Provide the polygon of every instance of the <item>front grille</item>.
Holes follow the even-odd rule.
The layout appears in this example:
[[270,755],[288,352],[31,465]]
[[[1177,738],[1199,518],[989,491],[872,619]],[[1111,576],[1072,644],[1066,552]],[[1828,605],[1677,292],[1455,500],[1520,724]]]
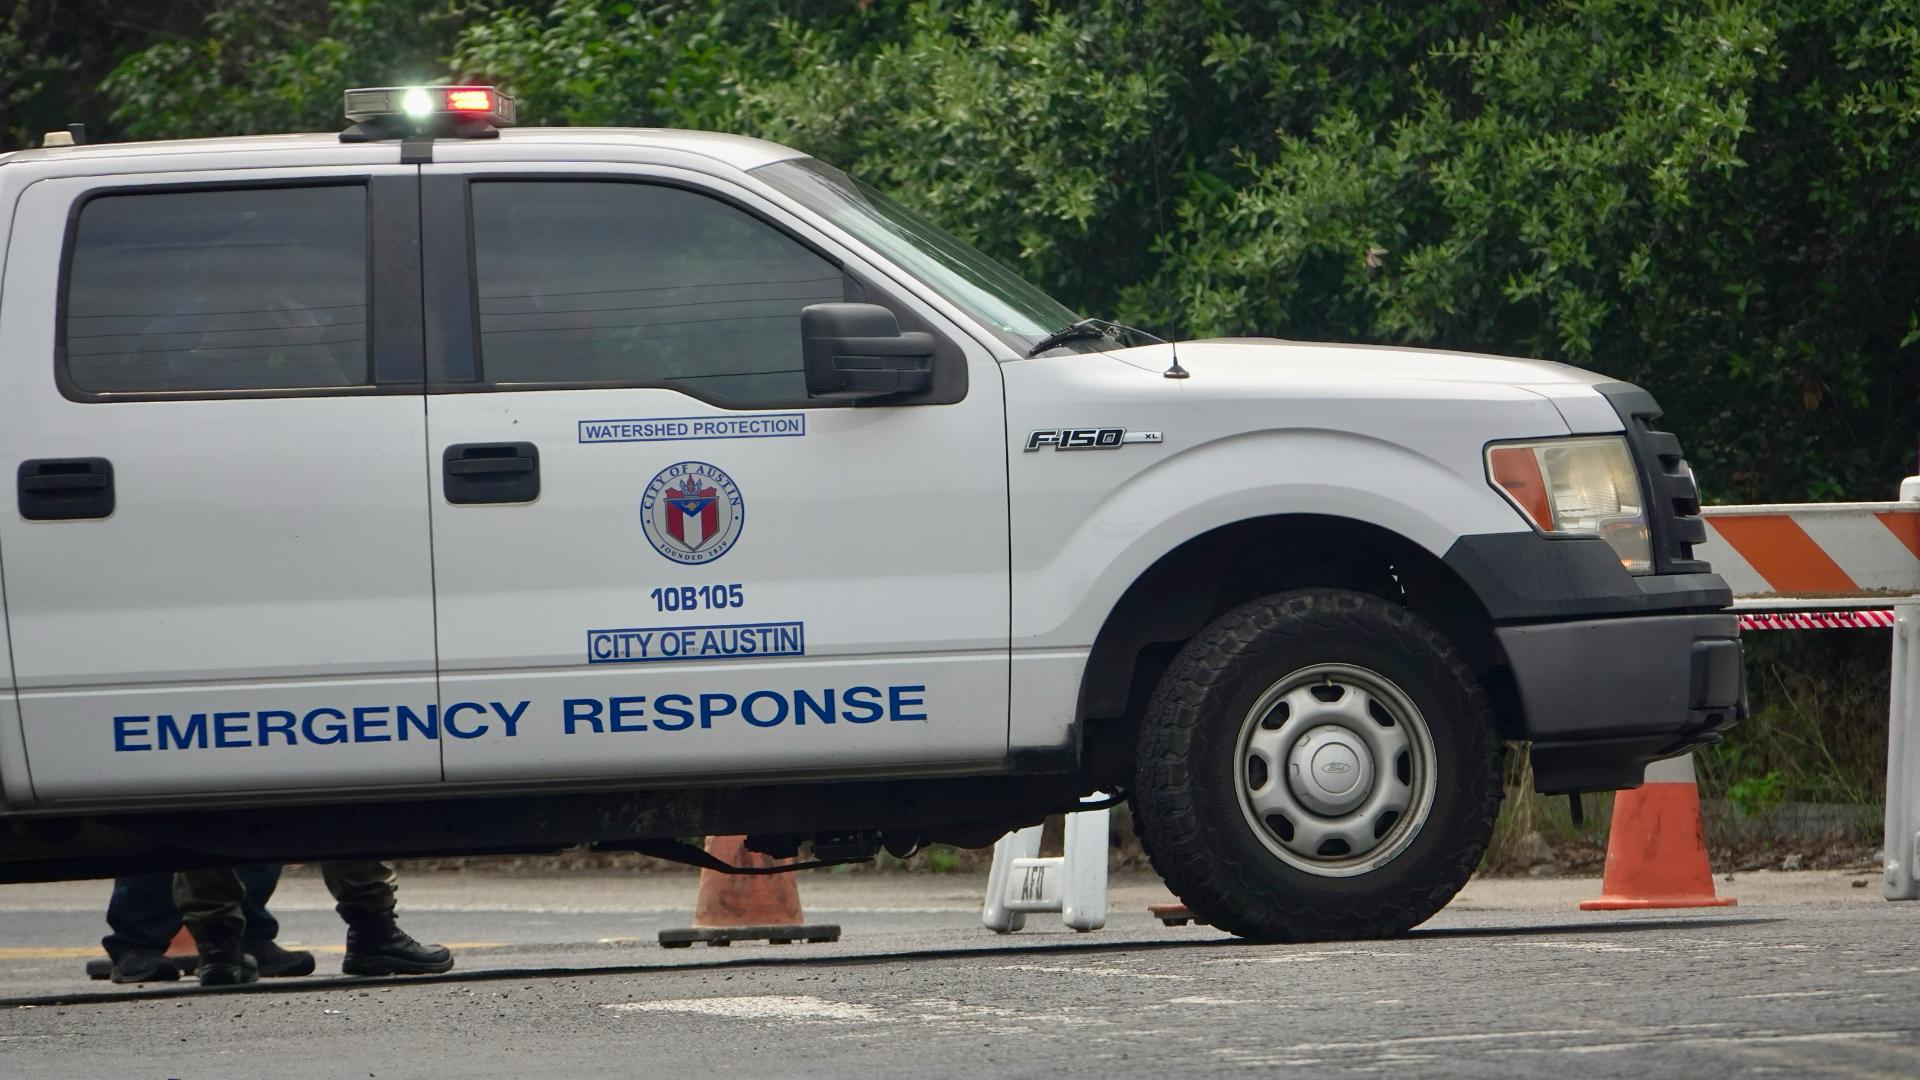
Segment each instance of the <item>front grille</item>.
[[1693,557],[1693,546],[1705,542],[1705,525],[1700,515],[1700,494],[1676,436],[1655,426],[1663,413],[1649,392],[1627,383],[1605,383],[1594,388],[1607,399],[1624,424],[1626,436],[1649,501],[1648,516],[1654,571],[1661,574],[1708,573],[1709,564]]

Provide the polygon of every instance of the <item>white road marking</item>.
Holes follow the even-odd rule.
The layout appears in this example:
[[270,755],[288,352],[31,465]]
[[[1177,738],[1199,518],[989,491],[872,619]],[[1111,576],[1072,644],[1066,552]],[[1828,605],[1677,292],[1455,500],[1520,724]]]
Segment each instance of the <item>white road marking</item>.
[[763,995],[614,1003],[601,1006],[615,1012],[662,1012],[685,1013],[739,1019],[799,1023],[892,1023],[901,1021],[870,1005],[836,1001],[805,995]]
[[[1900,1039],[1903,1033],[1892,1031],[1785,1033],[1764,1030],[1743,1034],[1684,1034],[1688,1031],[1734,1026],[1722,1022],[1647,1029],[1555,1029],[1392,1038],[1369,1041],[1302,1043],[1256,1050],[1240,1047],[1215,1048],[1212,1053],[1244,1065],[1271,1066],[1321,1060],[1292,1056],[1333,1051],[1346,1052],[1349,1069],[1363,1063],[1352,1060],[1352,1052],[1373,1052],[1364,1065],[1431,1060],[1433,1056],[1412,1052],[1416,1047],[1455,1044],[1520,1043],[1563,1040],[1553,1045],[1489,1045],[1479,1052],[1500,1055],[1551,1053],[1594,1054],[1644,1049],[1648,1046],[1751,1046],[1785,1044],[1824,1044]],[[1603,1036],[1616,1038],[1626,1033],[1633,1036],[1631,1041],[1597,1042],[1571,1041]]]
[[[908,1003],[908,1007],[917,1010],[918,1014],[911,1018],[915,1023],[926,1023],[956,1025],[992,1020],[1010,1023],[1046,1026],[1062,1025],[1097,1026],[1109,1025],[1113,1022],[1103,1009],[1093,1009],[1086,1015],[1076,1015],[1070,1005],[1055,1011],[1034,1012],[948,999],[923,999]],[[1024,1034],[1029,1029],[1015,1028]]]
[[[843,1002],[807,995],[754,995],[602,1004],[602,1008],[619,1013],[677,1013],[785,1025],[836,1025],[913,1024],[918,1027],[1007,1036],[1029,1036],[1040,1030],[1055,1030],[1062,1026],[1108,1026],[1114,1021],[1098,1009],[1078,1016],[1071,1007],[1038,1012],[946,999],[922,999],[890,1007],[854,1002]],[[1137,1028],[1128,1032],[1135,1037],[1144,1033]]]
[[1814,947],[1804,943],[1783,943],[1766,941],[1679,937],[1674,938],[1663,944],[1662,948],[1683,947],[1698,949],[1746,949],[1758,951],[1804,951]]
[[[491,905],[456,902],[439,903],[427,901],[407,904],[409,911],[481,914],[544,915],[631,915],[638,916],[683,915],[691,908],[689,903],[659,904],[623,904],[617,903],[564,905],[544,904]],[[809,904],[806,909],[813,916],[852,914],[911,915],[978,914],[978,906],[919,905],[915,906],[830,906]],[[276,903],[276,910],[310,911],[323,909],[312,905],[290,904],[283,907]],[[10,910],[0,905],[0,911]]]
[[1053,974],[1157,980],[1194,981],[1197,977],[1177,974],[1140,972],[1118,967],[1083,965],[1012,964],[995,966],[995,970],[1008,971],[1022,971]]
[[1494,1041],[1590,1036],[1608,1033],[1595,1029],[1548,1029],[1542,1030],[1397,1037],[1377,1040],[1316,1043],[1297,1043],[1274,1048],[1283,1052],[1317,1052],[1341,1050],[1372,1050],[1385,1051],[1397,1048],[1421,1045],[1471,1043]]
[[1401,958],[1414,956],[1411,952],[1371,950],[1337,949],[1272,956],[1238,957],[1226,957],[1202,961],[1208,965],[1309,963],[1338,959],[1359,958]]
[[1651,1043],[1663,1046],[1734,1046],[1803,1043],[1834,1043],[1901,1038],[1902,1033],[1893,1031],[1866,1031],[1862,1032],[1827,1032],[1788,1034],[1768,1033],[1716,1036],[1695,1036],[1666,1039],[1642,1039],[1630,1042],[1570,1045],[1551,1048],[1524,1048],[1528,1050],[1555,1050],[1565,1053],[1606,1053],[1645,1048]]

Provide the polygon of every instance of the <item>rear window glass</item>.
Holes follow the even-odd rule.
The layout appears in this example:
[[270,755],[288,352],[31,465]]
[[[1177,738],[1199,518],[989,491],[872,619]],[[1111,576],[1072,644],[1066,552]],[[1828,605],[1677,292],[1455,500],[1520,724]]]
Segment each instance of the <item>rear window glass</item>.
[[369,384],[367,204],[364,185],[339,185],[139,193],[98,197],[83,204],[74,234],[64,295],[63,354],[67,378],[78,390],[102,394],[351,387]]

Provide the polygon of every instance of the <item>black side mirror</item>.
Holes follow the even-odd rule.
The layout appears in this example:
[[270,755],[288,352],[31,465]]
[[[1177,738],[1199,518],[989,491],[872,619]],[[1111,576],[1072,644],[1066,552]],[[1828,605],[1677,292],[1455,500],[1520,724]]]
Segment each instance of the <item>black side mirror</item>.
[[882,306],[860,303],[826,303],[807,306],[801,310],[803,361],[809,397],[854,400],[922,393],[933,387],[935,339],[926,332],[902,332],[893,313]]

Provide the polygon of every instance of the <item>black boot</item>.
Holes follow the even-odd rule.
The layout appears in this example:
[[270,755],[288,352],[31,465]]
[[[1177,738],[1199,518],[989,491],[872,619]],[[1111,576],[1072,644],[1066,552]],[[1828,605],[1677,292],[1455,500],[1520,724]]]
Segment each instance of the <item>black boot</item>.
[[128,984],[155,981],[175,981],[181,976],[178,966],[162,952],[143,948],[130,948],[111,964],[109,977],[115,984]]
[[349,921],[342,972],[349,975],[366,976],[401,974],[437,974],[450,970],[454,963],[450,950],[438,945],[422,944],[400,929],[391,913],[382,915],[356,915]]
[[312,974],[316,967],[314,954],[308,951],[284,949],[269,938],[246,943],[245,952],[255,959],[260,977],[266,978],[306,976]]
[[253,983],[259,979],[259,971],[254,958],[245,952],[239,941],[213,941],[198,939],[199,953],[198,980],[203,987],[227,986]]

